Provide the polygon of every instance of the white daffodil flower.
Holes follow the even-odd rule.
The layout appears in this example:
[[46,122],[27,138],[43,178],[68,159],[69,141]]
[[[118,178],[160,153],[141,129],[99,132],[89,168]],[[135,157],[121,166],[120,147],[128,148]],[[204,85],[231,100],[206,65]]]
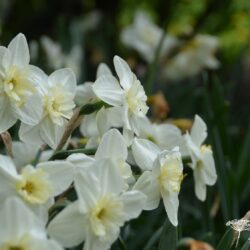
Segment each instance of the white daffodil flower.
[[[121,36],[121,40],[125,45],[138,51],[143,58],[148,62],[152,62],[155,56],[156,50],[160,42],[162,35],[164,31],[159,27],[152,22],[149,17],[146,13],[142,11],[138,11],[135,16],[133,24],[127,27],[122,31]],[[174,47],[178,45],[178,39],[172,36],[166,35],[164,39],[160,53],[160,57],[166,56]]]
[[57,242],[52,239],[48,239],[45,228],[44,223],[37,218],[31,210],[19,199],[15,197],[12,197],[7,199],[5,203],[4,203],[0,212],[0,222],[2,226],[0,236],[0,249],[3,250],[64,250]]
[[57,70],[63,67],[70,68],[72,69],[78,80],[80,78],[82,65],[81,64],[82,58],[82,54],[83,54],[81,46],[76,44],[72,47],[71,51],[67,54],[63,53],[62,48],[59,43],[57,43],[50,38],[44,35],[41,39],[41,44],[46,54],[49,65],[53,70]]
[[93,89],[95,93],[100,99],[114,107],[120,108],[122,115],[123,128],[134,132],[138,135],[138,118],[145,116],[148,110],[148,106],[146,104],[147,97],[143,88],[140,82],[132,72],[126,62],[121,58],[115,55],[114,60],[114,65],[120,81],[120,84],[116,78],[110,75],[104,75],[99,77],[95,82],[93,86]]
[[89,32],[94,31],[98,28],[101,23],[103,17],[102,16],[102,12],[99,10],[94,10],[85,14],[83,18],[80,22],[80,25],[79,25],[82,32],[85,34]]
[[119,235],[120,229],[127,220],[138,217],[142,210],[146,197],[139,191],[133,191],[123,192],[123,180],[117,170],[112,161],[106,160],[107,161],[99,160],[86,171],[79,174],[76,179],[75,184],[79,200],[73,203],[67,207],[52,220],[48,227],[48,233],[55,239],[65,247],[72,247],[78,245],[84,240],[84,250],[105,250],[110,249],[111,244],[116,240]]
[[25,36],[22,34],[18,34],[10,43],[7,48],[0,46],[0,115],[1,119],[0,126],[0,133],[1,133],[9,129],[19,119],[29,125],[36,125],[41,118],[42,114],[42,100],[39,88],[44,74],[39,68],[29,65],[30,58],[28,46]]
[[126,162],[128,155],[127,144],[120,132],[116,129],[111,129],[105,133],[101,139],[94,158],[93,158],[81,153],[71,155],[66,159],[75,165],[80,170],[86,171],[86,167],[91,166],[94,162],[108,159],[112,160],[118,171],[122,177],[124,181],[124,189],[128,189],[129,185],[134,181],[134,179],[130,165]]
[[[115,107],[103,108],[102,109],[89,115],[85,115],[82,122],[80,126],[80,130],[81,134],[88,139],[87,148],[93,147],[97,147],[100,139],[105,132],[111,127],[121,127],[122,123],[120,118],[121,114],[120,110]],[[75,99],[77,105],[80,106],[84,105],[88,103],[94,103],[100,101],[100,100],[96,95],[93,90],[93,82],[87,82],[82,85],[77,86],[77,91]],[[100,63],[97,69],[96,79],[103,75],[108,75],[112,76],[111,70],[109,68],[105,63]]]
[[74,100],[75,95],[76,91],[76,80],[73,72],[69,69],[61,69],[54,72],[49,76],[47,80],[44,80],[43,95],[43,116],[41,120],[38,125],[32,126],[22,123],[19,132],[19,136],[22,141],[35,145],[40,145],[45,143],[49,145],[52,149],[55,149],[60,141],[64,132],[67,123],[73,114],[73,108],[75,107]]
[[170,150],[178,146],[180,150],[182,156],[186,156],[187,152],[182,134],[179,128],[176,126],[172,124],[163,123],[163,124],[152,123],[147,116],[140,119],[139,133],[138,137],[140,138],[147,139],[151,141],[161,148],[163,150]]
[[204,145],[202,144],[207,136],[207,129],[206,125],[202,119],[196,114],[193,126],[192,125],[191,134],[187,133],[184,137],[186,141],[187,148],[189,152],[192,162],[189,166],[193,169],[194,178],[195,184],[195,193],[198,199],[202,201],[206,200],[206,185],[214,185],[217,179],[217,177],[214,160],[212,150],[210,146]]
[[60,194],[64,191],[69,187],[73,180],[72,166],[69,162],[63,161],[54,161],[39,163],[36,168],[31,165],[28,165],[22,168],[18,173],[14,164],[9,157],[0,155],[0,198],[1,204],[8,196],[16,196],[20,198],[27,203],[30,208],[37,214],[40,216],[44,216],[44,220],[46,220],[47,214],[47,210],[53,202],[53,198]]
[[[98,101],[99,99],[95,94],[93,90],[92,86],[94,82],[84,82],[86,83],[77,86],[77,92],[75,97],[75,101],[78,106],[81,106],[89,103],[93,103]],[[108,66],[104,63],[100,63],[98,66],[96,74],[96,79],[103,75],[112,75],[112,73]]]
[[204,69],[215,69],[219,68],[220,64],[218,60],[216,59],[214,55],[219,46],[218,38],[212,36],[206,35],[196,35],[192,40],[188,42],[178,54],[168,61],[163,74],[166,77],[172,80],[180,80],[184,78],[194,76],[200,73]]
[[[83,136],[87,138],[86,148],[94,148],[98,146],[100,139],[105,132],[111,127],[121,127],[122,125],[120,117],[122,116],[120,110],[115,107],[103,108],[99,111],[92,113],[94,114],[85,115],[82,122],[80,126],[80,131]],[[75,99],[77,105],[80,106],[84,105],[88,103],[94,103],[100,101],[100,100],[96,95],[93,90],[93,86],[94,82],[87,82],[82,85],[77,86],[77,91]],[[100,63],[97,69],[96,79],[103,75],[112,75],[111,71],[108,66],[104,63]]]
[[103,107],[100,110],[92,114],[88,115],[85,116],[80,126],[80,131],[87,139],[86,149],[87,148],[94,148],[98,147],[98,145],[104,133],[108,131],[111,127],[122,127],[121,115],[121,111],[119,108],[115,107],[111,107],[107,108]]
[[162,197],[166,212],[170,221],[174,226],[178,226],[178,211],[179,203],[178,196],[180,189],[181,184],[183,177],[183,168],[181,156],[178,147],[175,148],[170,151],[166,150],[160,150],[160,148],[149,140],[141,139],[135,139],[132,145],[132,151],[136,162],[139,167],[144,171],[137,181],[133,189],[138,190],[144,193],[147,197],[147,202],[144,208],[146,210],[151,210],[157,208]]

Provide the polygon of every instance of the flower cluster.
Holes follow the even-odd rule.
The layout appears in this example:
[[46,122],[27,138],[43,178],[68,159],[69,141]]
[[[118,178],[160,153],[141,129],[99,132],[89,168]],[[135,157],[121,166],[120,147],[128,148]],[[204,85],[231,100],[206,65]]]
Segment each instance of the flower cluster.
[[158,47],[160,44],[160,48],[158,58],[162,63],[162,77],[163,77],[169,80],[179,80],[196,75],[204,69],[216,69],[221,65],[214,55],[219,46],[219,41],[215,36],[200,34],[193,36],[190,31],[183,35],[188,37],[186,39],[182,39],[169,34],[164,34],[164,30],[159,27],[151,21],[149,16],[145,12],[140,10],[135,15],[133,24],[123,29],[121,36],[121,40],[124,45],[135,50],[149,63],[153,61],[157,52]]
[[[20,120],[19,137],[20,141],[13,142],[13,156],[0,155],[0,223],[6,227],[0,234],[0,249],[10,250],[15,249],[27,250],[36,249],[61,249],[73,247],[83,243],[83,250],[108,250],[119,236],[121,228],[125,223],[139,216],[143,210],[152,210],[158,208],[161,198],[169,220],[174,226],[178,225],[179,194],[184,176],[183,157],[190,159],[189,167],[193,170],[196,196],[203,202],[206,197],[206,186],[215,184],[217,177],[211,147],[203,144],[207,134],[206,123],[196,114],[191,131],[184,134],[174,125],[153,123],[146,115],[148,110],[147,97],[141,83],[125,61],[118,56],[114,56],[114,67],[118,77],[114,76],[108,66],[102,63],[98,68],[95,82],[89,82],[76,86],[75,74],[69,69],[59,69],[48,76],[39,68],[29,64],[30,57],[26,37],[20,33],[10,43],[8,47],[0,47],[1,58],[0,65],[0,134],[6,131]],[[70,138],[70,133],[65,145],[59,146],[66,132],[78,126],[71,121],[76,115],[82,138]]]

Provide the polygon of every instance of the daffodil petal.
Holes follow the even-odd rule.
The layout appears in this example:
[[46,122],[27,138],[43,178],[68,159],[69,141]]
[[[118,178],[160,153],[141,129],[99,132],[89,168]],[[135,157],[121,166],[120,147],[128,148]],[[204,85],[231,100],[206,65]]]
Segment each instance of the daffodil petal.
[[48,234],[62,245],[65,247],[71,247],[79,245],[85,238],[85,227],[86,219],[84,215],[79,211],[79,205],[77,201],[69,205],[61,212],[49,223],[48,228]]
[[117,129],[112,129],[110,130],[104,134],[96,152],[95,157],[96,159],[111,158],[117,158],[124,159],[124,161],[127,157],[127,148],[126,143],[123,137]]
[[200,116],[196,115],[195,118],[194,123],[192,127],[191,132],[190,134],[192,139],[197,146],[200,146],[207,136],[207,127],[205,123],[201,118]]
[[119,77],[121,86],[126,90],[129,90],[132,84],[133,84],[133,80],[134,78],[133,74],[128,65],[123,59],[118,56],[115,56],[114,59],[114,64],[116,72]]
[[11,53],[11,64],[22,67],[29,64],[30,59],[29,50],[26,38],[25,37],[22,33],[19,33],[16,37],[15,36],[9,44],[8,47]]
[[155,144],[148,140],[142,139],[137,139],[135,138],[133,143],[132,146],[132,150],[134,157],[135,160],[139,167],[143,170],[151,170],[153,166],[153,163],[157,157],[158,153],[160,153],[160,149]]
[[169,219],[171,223],[175,226],[179,225],[178,224],[178,210],[179,204],[178,193],[173,192],[173,193],[166,192],[162,192],[162,196],[164,205]]
[[110,75],[102,75],[97,79],[93,85],[93,89],[95,93],[100,99],[109,104],[113,106],[121,106],[123,102],[124,96],[124,92],[121,88],[116,78]]
[[124,211],[126,218],[126,220],[129,220],[135,218],[139,216],[146,201],[147,197],[141,192],[134,190],[133,190],[123,194],[121,198],[122,198],[124,206]]

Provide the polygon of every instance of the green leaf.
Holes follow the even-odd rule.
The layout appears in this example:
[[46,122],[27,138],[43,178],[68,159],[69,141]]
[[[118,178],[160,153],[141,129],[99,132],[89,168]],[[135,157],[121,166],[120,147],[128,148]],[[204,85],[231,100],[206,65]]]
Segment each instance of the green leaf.
[[223,236],[220,241],[217,247],[216,246],[216,250],[226,250],[231,248],[231,246],[233,239],[233,230],[229,229],[228,229]]
[[154,232],[152,236],[148,241],[146,245],[143,250],[151,250],[160,237],[162,233],[163,227],[160,227],[159,229]]
[[248,239],[242,247],[241,250],[250,250],[250,243]]
[[177,231],[177,227],[173,226],[169,221],[168,218],[167,218],[164,224],[158,248],[158,250],[164,250],[168,249],[169,250],[173,250],[177,249],[177,237],[178,239]]
[[92,104],[85,104],[85,105],[81,107],[80,112],[79,114],[82,115],[86,115],[94,113],[94,112],[99,110],[103,107],[111,107],[110,105],[105,103],[106,102],[100,101],[97,102]]
[[244,141],[240,155],[238,163],[237,175],[238,181],[238,186],[239,184],[238,190],[242,190],[247,183],[246,179],[248,175],[247,174],[249,170],[248,167],[249,154],[250,146],[250,128],[249,128]]
[[126,245],[124,241],[121,236],[119,236],[118,241],[119,245],[121,250],[126,250],[126,248],[127,250]]
[[70,155],[76,153],[82,153],[88,155],[94,155],[96,151],[96,149],[80,148],[79,149],[65,150],[56,151],[50,158],[49,160],[54,160],[65,159]]

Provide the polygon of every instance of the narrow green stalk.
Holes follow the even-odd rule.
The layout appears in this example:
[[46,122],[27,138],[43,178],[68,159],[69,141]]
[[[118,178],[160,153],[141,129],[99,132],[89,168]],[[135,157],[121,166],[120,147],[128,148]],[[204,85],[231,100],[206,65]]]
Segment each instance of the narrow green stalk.
[[159,58],[162,48],[169,22],[171,21],[172,15],[171,15],[173,10],[175,9],[175,5],[178,4],[179,1],[175,0],[172,0],[165,2],[167,5],[166,7],[164,3],[166,10],[166,18],[162,26],[163,28],[164,29],[161,37],[157,47],[155,51],[154,59],[152,63],[148,66],[148,70],[146,78],[145,86],[145,90],[147,95],[151,95],[152,94],[153,86],[155,80],[157,69],[159,62]]
[[218,176],[217,183],[218,181],[218,186],[221,198],[222,212],[223,212],[224,222],[227,222],[230,218],[229,212],[230,210],[228,200],[227,184],[227,180],[226,165],[222,149],[221,141],[220,141],[218,129],[214,128],[212,133],[213,139],[213,150],[215,158],[216,167]]
[[155,52],[154,60],[153,61],[149,66],[148,75],[145,87],[147,95],[150,95],[152,93],[153,85],[155,78],[159,58],[163,43],[166,33],[165,34],[165,30],[162,34],[161,38]]
[[124,241],[121,236],[119,236],[118,241],[119,245],[122,250],[126,250],[127,249]]
[[162,231],[158,248],[158,250],[167,250],[165,249],[172,250],[176,250],[177,246],[178,235],[177,228],[178,227],[173,226],[170,222],[168,218],[167,218],[163,226],[163,227]]
[[87,115],[95,112],[96,111],[100,110],[103,107],[109,107],[111,106],[102,101],[98,101],[98,102],[91,104],[86,104],[80,108],[79,116],[80,115]]
[[210,95],[210,90],[208,84],[209,79],[207,78],[208,77],[204,78],[204,98],[207,111],[208,117],[210,121],[208,124],[214,124],[214,126],[213,127],[209,127],[209,133],[211,136],[215,162],[217,172],[218,176],[217,183],[221,200],[222,213],[224,218],[224,222],[226,223],[230,218],[230,217],[229,213],[230,209],[228,198],[228,185],[226,177],[227,179],[226,163],[224,153],[222,147],[222,143],[218,127],[216,123],[216,116],[214,108],[213,101]]
[[67,125],[63,135],[56,149],[56,151],[58,151],[62,149],[70,136],[75,129],[79,126],[85,114],[86,115],[91,114],[99,110],[103,107],[109,107],[111,106],[101,101],[98,101],[98,102],[91,104],[87,104],[81,107],[76,108],[73,115],[69,121]]
[[182,161],[184,165],[188,165],[186,164],[191,163],[191,157],[189,156],[184,156],[186,157],[182,157]]
[[238,166],[237,172],[238,186],[239,184],[238,190],[242,190],[243,186],[245,183],[245,181],[241,181],[245,178],[243,177],[247,178],[249,169],[247,165],[248,160],[249,156],[250,146],[250,126],[245,137],[244,144],[243,142],[242,150],[238,161],[237,168]]
[[82,148],[78,149],[68,150],[63,150],[57,151],[51,156],[49,160],[64,159],[71,155],[71,154],[78,153],[82,153],[88,155],[94,155],[96,151],[96,149],[89,149]]
[[163,228],[164,227],[160,227],[160,228],[156,230],[152,236],[148,241],[146,245],[143,250],[149,250],[153,249],[153,247],[159,239],[161,235]]
[[33,159],[32,165],[35,166],[37,165],[40,159],[42,153],[44,149],[43,148],[39,148],[39,149],[36,155],[34,161]]

